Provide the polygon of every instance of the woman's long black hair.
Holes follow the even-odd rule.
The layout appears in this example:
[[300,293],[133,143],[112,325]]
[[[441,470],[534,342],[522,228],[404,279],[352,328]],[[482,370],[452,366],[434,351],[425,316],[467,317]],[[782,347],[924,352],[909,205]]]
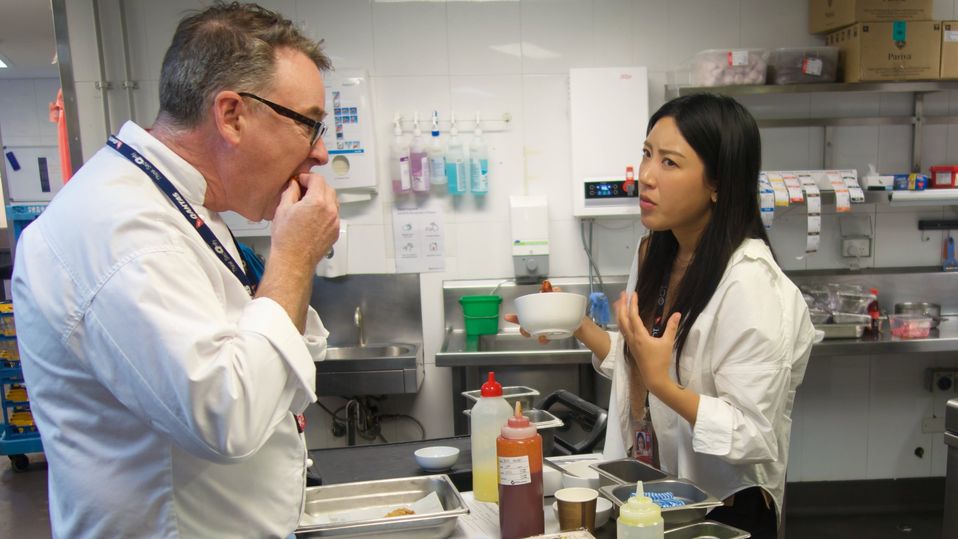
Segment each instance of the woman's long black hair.
[[[717,192],[717,202],[713,204],[711,217],[697,245],[692,259],[676,291],[670,312],[682,312],[682,318],[676,340],[676,377],[679,378],[679,360],[690,329],[713,295],[733,253],[746,238],[762,239],[768,246],[769,240],[760,217],[758,182],[761,165],[761,143],[759,130],[753,117],[740,103],[728,97],[704,93],[680,97],[666,103],[648,121],[647,135],[661,118],[672,117],[681,134],[703,163],[706,183]],[[640,315],[647,325],[653,317],[658,290],[668,277],[678,250],[678,242],[670,230],[650,232],[636,290],[639,298],[646,298],[640,304]]]

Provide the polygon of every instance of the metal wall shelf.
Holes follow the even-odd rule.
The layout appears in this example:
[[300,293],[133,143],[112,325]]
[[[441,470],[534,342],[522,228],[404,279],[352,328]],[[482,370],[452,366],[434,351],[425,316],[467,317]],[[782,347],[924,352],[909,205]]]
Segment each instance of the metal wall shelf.
[[834,169],[832,155],[833,127],[852,126],[867,126],[910,125],[912,129],[912,145],[911,166],[913,173],[922,171],[921,157],[922,125],[958,124],[958,116],[952,115],[925,116],[924,111],[924,95],[930,93],[958,89],[958,81],[915,81],[911,82],[834,83],[783,85],[752,85],[697,87],[665,86],[668,98],[706,92],[736,97],[768,95],[787,95],[833,93],[913,93],[913,110],[911,116],[861,116],[782,118],[756,119],[758,126],[765,128],[824,127],[824,147],[822,169]]

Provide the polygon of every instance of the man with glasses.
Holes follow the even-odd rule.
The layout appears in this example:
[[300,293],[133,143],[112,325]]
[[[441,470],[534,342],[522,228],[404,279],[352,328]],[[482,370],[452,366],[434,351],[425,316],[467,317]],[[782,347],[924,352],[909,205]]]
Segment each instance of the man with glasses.
[[[160,112],[150,131],[129,122],[78,171],[41,216],[25,230],[18,245],[13,284],[23,369],[49,465],[50,517],[55,537],[285,537],[296,528],[303,506],[307,459],[301,414],[315,398],[315,361],[325,358],[327,332],[309,302],[314,268],[339,235],[336,193],[311,168],[329,161],[324,141],[325,93],[322,72],[331,66],[324,52],[286,19],[257,5],[218,4],[182,19],[165,56],[160,77]],[[260,278],[218,214],[229,209],[252,221],[271,219],[271,253]]]

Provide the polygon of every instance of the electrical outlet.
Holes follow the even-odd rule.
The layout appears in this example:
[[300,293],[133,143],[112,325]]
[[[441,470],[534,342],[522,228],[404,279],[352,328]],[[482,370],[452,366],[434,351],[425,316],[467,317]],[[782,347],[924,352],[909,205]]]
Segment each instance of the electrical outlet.
[[956,373],[953,369],[937,368],[927,368],[925,374],[925,389],[933,393],[938,393],[949,394],[958,391],[956,387]]
[[847,257],[870,257],[871,239],[867,237],[861,238],[842,238],[842,256]]

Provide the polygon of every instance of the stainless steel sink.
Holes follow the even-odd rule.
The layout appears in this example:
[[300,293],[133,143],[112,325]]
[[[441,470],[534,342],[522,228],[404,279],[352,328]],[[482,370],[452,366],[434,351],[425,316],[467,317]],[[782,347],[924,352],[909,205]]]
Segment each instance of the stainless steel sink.
[[342,347],[332,347],[327,349],[326,356],[326,360],[354,360],[388,358],[394,358],[402,356],[416,356],[416,350],[413,346],[404,344],[389,344],[387,345],[374,345]]
[[317,380],[316,393],[321,396],[346,396],[414,393],[418,392],[424,373],[423,359],[420,345],[407,343],[381,343],[364,346],[353,345],[327,348],[325,360],[316,362]]

